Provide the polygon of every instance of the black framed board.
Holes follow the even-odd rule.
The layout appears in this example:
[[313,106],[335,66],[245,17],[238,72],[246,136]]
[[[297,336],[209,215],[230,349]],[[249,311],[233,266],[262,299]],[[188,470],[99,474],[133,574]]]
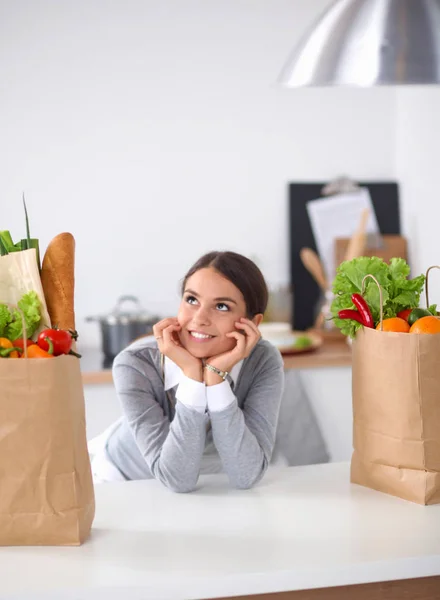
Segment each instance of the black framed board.
[[[316,245],[306,207],[307,202],[322,197],[322,189],[329,182],[290,182],[288,186],[289,201],[290,273],[290,281],[293,291],[292,328],[296,330],[304,330],[314,326],[315,312],[319,302],[321,294],[318,286],[312,277],[302,264],[299,253],[302,247],[309,247],[317,251]],[[380,232],[384,234],[400,234],[399,190],[396,182],[390,181],[370,182],[357,182],[360,187],[368,188],[376,215]]]

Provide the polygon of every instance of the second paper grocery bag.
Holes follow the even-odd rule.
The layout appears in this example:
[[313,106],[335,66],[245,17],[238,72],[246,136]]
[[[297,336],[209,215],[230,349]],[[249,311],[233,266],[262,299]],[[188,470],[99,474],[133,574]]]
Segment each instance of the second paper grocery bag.
[[357,332],[353,345],[353,368],[352,373],[354,426],[353,441],[354,449],[351,466],[351,481],[387,493],[422,504],[440,503],[440,372],[439,364],[440,348],[440,335],[415,335],[377,331],[373,329],[363,328]]

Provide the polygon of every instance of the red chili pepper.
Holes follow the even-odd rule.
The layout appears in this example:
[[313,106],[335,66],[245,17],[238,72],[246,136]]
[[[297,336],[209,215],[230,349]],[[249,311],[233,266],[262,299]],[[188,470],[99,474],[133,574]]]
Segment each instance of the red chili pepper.
[[352,301],[355,305],[359,312],[363,320],[363,325],[368,328],[374,328],[374,321],[369,307],[367,303],[363,297],[357,293],[352,294]]
[[365,324],[361,315],[357,310],[349,309],[344,309],[340,311],[339,310],[338,317],[341,319],[351,319],[356,321],[363,325]]

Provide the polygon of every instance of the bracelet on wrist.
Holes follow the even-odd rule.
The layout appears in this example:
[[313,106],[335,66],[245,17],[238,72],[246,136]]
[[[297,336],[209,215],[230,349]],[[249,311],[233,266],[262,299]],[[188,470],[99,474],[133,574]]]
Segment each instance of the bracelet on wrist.
[[229,372],[220,370],[214,366],[207,363],[205,363],[204,368],[205,368],[212,372],[216,374],[224,380],[226,380],[226,379],[229,374]]

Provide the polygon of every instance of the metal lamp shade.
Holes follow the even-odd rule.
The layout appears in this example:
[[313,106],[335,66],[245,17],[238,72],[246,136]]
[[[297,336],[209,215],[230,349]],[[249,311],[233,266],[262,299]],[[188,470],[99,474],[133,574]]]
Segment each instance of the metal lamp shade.
[[287,87],[322,86],[355,86],[366,87],[384,85],[440,84],[440,0],[337,0],[322,16],[297,46],[281,73],[279,83]]

